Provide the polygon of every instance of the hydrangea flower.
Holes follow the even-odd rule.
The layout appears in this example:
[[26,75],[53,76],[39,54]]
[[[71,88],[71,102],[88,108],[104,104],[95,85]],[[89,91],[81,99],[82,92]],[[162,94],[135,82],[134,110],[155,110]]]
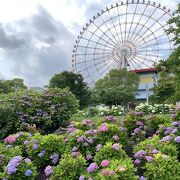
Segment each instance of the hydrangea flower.
[[178,127],[180,124],[180,122],[176,121],[175,122],[174,121],[172,125],[176,127]]
[[89,155],[86,155],[86,159],[88,160],[92,160],[93,158],[91,154],[87,154]]
[[127,169],[123,166],[119,166],[118,169],[118,170],[122,172],[126,170]]
[[38,145],[36,144],[34,144],[32,148],[35,150],[38,149]]
[[74,152],[78,151],[78,148],[75,146],[74,146],[71,151]]
[[44,171],[46,176],[48,176],[52,174],[53,172],[53,167],[49,165],[45,168],[45,170]]
[[32,161],[28,158],[25,158],[24,161],[26,163],[30,163]]
[[134,128],[134,133],[137,134],[142,130],[140,128],[136,128],[135,130]]
[[96,147],[96,151],[98,151],[102,148],[102,144],[98,144]]
[[160,152],[160,151],[155,149],[151,151],[153,152],[151,153],[156,154]]
[[120,129],[122,132],[126,132],[128,130],[126,128],[122,127],[120,127]]
[[148,162],[152,162],[153,158],[154,157],[149,156],[145,156],[145,158]]
[[9,161],[7,167],[6,165],[5,169],[7,172],[7,174],[12,174],[16,172],[17,170],[17,168],[19,164],[22,159],[22,157],[20,156],[16,156],[14,157]]
[[24,145],[28,145],[29,143],[28,139],[27,141],[26,139],[24,142]]
[[141,150],[137,152],[136,152],[134,156],[136,158],[142,158],[146,155],[146,151],[142,150]]
[[107,176],[108,175],[108,171],[104,169],[104,170],[101,171],[101,173],[103,176]]
[[13,147],[11,146],[13,145],[7,145],[6,148],[8,148],[8,149]]
[[103,167],[107,167],[109,165],[110,161],[108,160],[103,160],[101,163],[102,168]]
[[107,132],[109,129],[107,125],[106,124],[102,124],[100,128],[99,129],[100,132]]
[[54,154],[49,157],[52,161],[53,164],[56,164],[58,162],[59,158],[59,154],[55,154],[57,153]]
[[24,172],[25,176],[31,176],[32,174],[32,170],[28,169],[29,170],[26,170],[25,174]]
[[87,133],[86,134],[90,135],[94,135],[96,133],[95,130],[89,130],[85,132]]
[[85,176],[83,175],[82,174],[79,178],[79,180],[85,180]]
[[86,142],[84,142],[83,145],[85,147],[87,147],[89,144]]
[[134,162],[135,165],[138,165],[142,162],[138,159],[136,159]]
[[91,144],[95,141],[94,140],[90,138],[90,139],[85,140],[90,144]]
[[84,142],[85,139],[84,136],[81,136],[77,138],[77,142]]
[[141,175],[140,180],[146,180],[146,179],[143,175],[142,177]]
[[119,150],[120,149],[120,145],[116,143],[117,144],[113,144],[112,147],[114,150]]
[[97,170],[98,169],[98,165],[95,163],[91,163],[87,169],[87,172],[91,173]]
[[83,125],[90,126],[92,125],[92,120],[91,120],[85,119],[87,120],[83,120],[82,123]]
[[120,138],[116,135],[115,135],[112,137],[114,141],[118,141],[119,139]]
[[115,174],[115,171],[114,170],[110,170],[109,173],[110,177],[111,176]]
[[180,136],[178,136],[173,140],[177,143],[180,143]]
[[172,140],[173,138],[173,137],[169,135],[169,136],[164,137],[160,140],[163,142],[166,142]]
[[16,137],[12,135],[10,135],[6,138],[5,138],[4,142],[10,144],[14,143],[15,141],[16,143]]
[[72,152],[71,155],[72,157],[76,157],[81,153],[79,152]]

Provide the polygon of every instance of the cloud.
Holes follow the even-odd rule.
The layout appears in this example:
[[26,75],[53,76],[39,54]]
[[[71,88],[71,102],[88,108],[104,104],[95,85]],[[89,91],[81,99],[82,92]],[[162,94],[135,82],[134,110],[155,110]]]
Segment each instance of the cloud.
[[0,47],[3,48],[4,53],[4,57],[8,60],[11,65],[11,73],[15,76],[23,77],[26,83],[30,86],[41,86],[45,85],[52,76],[56,73],[60,72],[64,70],[70,70],[71,66],[71,59],[72,49],[75,37],[64,25],[63,23],[56,21],[42,6],[38,6],[38,13],[28,18],[23,19],[12,24],[8,24],[11,30],[11,35],[7,35],[7,29],[0,25],[1,40]]

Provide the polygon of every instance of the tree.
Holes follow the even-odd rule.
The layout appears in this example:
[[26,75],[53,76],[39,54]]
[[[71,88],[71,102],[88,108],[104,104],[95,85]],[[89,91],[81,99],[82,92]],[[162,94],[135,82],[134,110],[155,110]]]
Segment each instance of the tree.
[[[160,98],[160,99],[165,102],[173,102],[180,101],[180,4],[179,2],[178,9],[174,12],[174,16],[168,21],[168,23],[170,26],[170,28],[166,31],[170,34],[173,34],[174,36],[174,43],[176,48],[175,49],[166,61],[161,61],[159,65],[157,65],[157,68],[160,72],[160,79],[157,87],[154,88],[154,93],[153,97],[157,96],[162,98]],[[158,98],[157,99],[159,102]]]
[[11,92],[15,92],[20,90],[27,89],[27,86],[24,85],[24,80],[19,78],[15,78],[11,80],[0,80],[0,94],[2,93],[6,94]]
[[85,83],[81,74],[76,74],[72,72],[64,71],[62,73],[56,74],[52,77],[49,83],[49,87],[56,88],[54,87],[60,88],[64,88],[68,87],[70,90],[76,97],[79,101],[80,107],[82,108],[87,106],[89,101],[90,93],[87,84]]
[[107,105],[121,105],[125,106],[129,103],[127,102],[131,102],[135,100],[135,95],[137,91],[139,83],[139,77],[136,73],[127,71],[126,69],[119,69],[121,70],[113,69],[115,70],[111,70],[104,78],[97,81],[94,88],[95,95],[99,101],[99,103],[103,103]]

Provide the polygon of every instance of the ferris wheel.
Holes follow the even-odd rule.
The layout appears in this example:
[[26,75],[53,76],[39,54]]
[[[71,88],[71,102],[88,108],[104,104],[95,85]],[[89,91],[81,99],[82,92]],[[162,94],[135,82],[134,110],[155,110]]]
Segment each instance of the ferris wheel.
[[131,1],[122,2],[114,4],[98,13],[91,19],[85,25],[77,38],[72,57],[72,63],[73,71],[82,75],[87,83],[91,85],[99,79],[103,77],[112,69],[128,68],[128,70],[132,70],[152,68],[161,60],[166,60],[173,49],[172,39],[173,39],[172,35],[168,34],[166,30],[167,30],[169,26],[167,22],[172,16],[170,10],[160,4],[152,3],[148,1],[133,0]]

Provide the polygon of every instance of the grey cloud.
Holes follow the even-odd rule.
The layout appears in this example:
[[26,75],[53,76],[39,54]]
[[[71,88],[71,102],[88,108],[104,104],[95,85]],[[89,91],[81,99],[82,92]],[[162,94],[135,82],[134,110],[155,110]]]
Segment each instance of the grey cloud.
[[19,48],[20,47],[23,45],[24,45],[25,42],[23,41],[25,40],[15,35],[8,34],[2,24],[0,24],[0,48],[6,48],[10,50]]
[[[74,42],[75,38],[73,34],[67,29],[63,23],[55,20],[43,7],[39,6],[38,9],[38,13],[30,17],[14,23],[9,25],[14,32],[11,38],[14,37],[14,46],[18,46],[21,42],[18,38],[18,34],[21,34],[23,41],[21,48],[18,48],[13,51],[9,51],[9,48],[6,46],[3,47],[5,52],[5,58],[11,65],[11,73],[15,76],[23,77],[26,83],[30,86],[42,86],[46,85],[51,77],[56,73],[60,72],[64,70],[71,70],[71,56]],[[17,29],[20,29],[20,32],[16,32],[16,27],[18,27]],[[6,29],[2,29],[5,34]]]

